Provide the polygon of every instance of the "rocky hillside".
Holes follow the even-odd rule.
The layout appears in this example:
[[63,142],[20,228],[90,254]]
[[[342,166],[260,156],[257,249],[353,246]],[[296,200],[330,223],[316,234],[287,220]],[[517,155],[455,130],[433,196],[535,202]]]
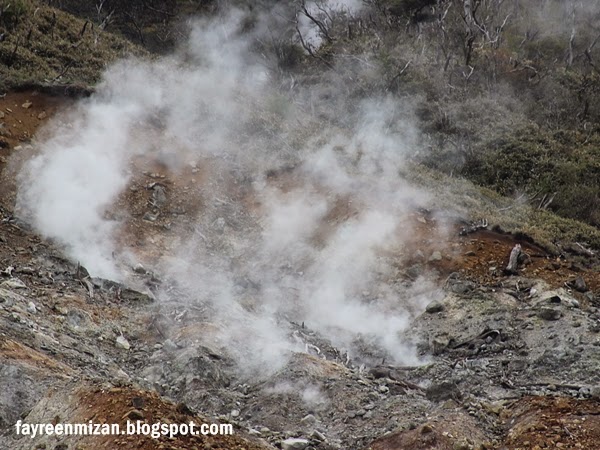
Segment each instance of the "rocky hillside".
[[[600,436],[597,363],[600,356],[597,343],[600,330],[598,261],[592,250],[573,244],[571,252],[557,255],[522,237],[503,233],[489,224],[455,220],[448,230],[439,227],[449,222],[439,211],[413,210],[404,220],[414,231],[410,245],[391,256],[397,269],[387,283],[411,286],[426,272],[442,287],[437,299],[416,313],[404,335],[413,341],[423,362],[413,366],[400,366],[368,357],[370,349],[352,359],[306,324],[289,323],[290,331],[306,350],[294,353],[282,368],[262,379],[247,379],[236,370],[236,362],[210,338],[212,326],[201,306],[176,294],[159,301],[154,294],[171,282],[139,265],[131,268],[129,286],[94,277],[14,216],[7,204],[2,211],[1,243],[2,399],[3,448],[228,448],[402,449],[419,448],[593,448]],[[192,219],[195,208],[186,185],[190,180],[149,162],[147,168],[140,167],[121,202],[133,212],[127,239],[151,241],[137,244],[148,263],[168,251],[169,229]],[[234,424],[237,437],[171,441],[45,437],[16,439],[12,425],[20,418],[29,422],[97,420],[123,422],[130,416],[149,421],[164,420],[180,421],[193,415],[199,420],[218,420]],[[9,94],[1,101],[7,127],[32,134],[62,100],[39,93]],[[234,237],[227,224],[223,230],[214,227],[206,237],[216,244]],[[505,271],[512,248],[519,243],[523,252],[514,274]],[[330,223],[348,220],[348,211],[340,207],[327,218]],[[274,187],[285,189],[290,173],[269,178]],[[10,141],[8,153],[25,152],[27,144]],[[160,181],[165,199],[156,207],[156,180]],[[189,177],[202,178],[197,169],[189,168]],[[236,219],[221,210],[226,224]],[[158,220],[144,215],[161,211]]]

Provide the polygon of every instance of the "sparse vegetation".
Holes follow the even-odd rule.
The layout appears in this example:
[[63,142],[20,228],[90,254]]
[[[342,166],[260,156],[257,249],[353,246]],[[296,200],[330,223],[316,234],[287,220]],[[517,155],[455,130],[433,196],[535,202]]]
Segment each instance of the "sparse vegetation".
[[[466,2],[459,0],[368,0],[360,12],[329,10],[325,2],[315,14],[306,10],[307,2],[278,3],[276,16],[295,18],[307,13],[323,39],[321,46],[309,46],[292,18],[287,29],[281,28],[267,40],[256,43],[256,48],[285,83],[314,85],[332,76],[358,99],[368,95],[388,95],[410,104],[419,117],[427,152],[419,152],[417,159],[429,167],[451,176],[462,176],[531,207],[539,217],[552,213],[596,226],[600,225],[600,166],[598,162],[600,143],[600,17],[598,9],[585,3],[565,3],[558,0],[504,2],[497,0]],[[116,32],[154,51],[165,52],[182,36],[181,14],[218,12],[220,2],[175,1],[125,2],[106,0],[96,2],[15,0],[0,1],[0,89],[31,83],[94,84],[105,66],[121,54],[144,52]],[[319,112],[323,119],[335,123],[355,105],[350,103]],[[258,24],[249,19],[241,32],[250,32]],[[241,0],[232,3],[251,11],[254,6]],[[82,18],[76,18],[55,8],[61,8]]]
[[13,29],[19,22],[23,20],[30,10],[31,5],[25,0],[0,0],[0,25],[8,29]]
[[[97,82],[106,65],[117,58],[129,54],[144,54],[145,51],[124,39],[109,33],[103,33],[91,24],[74,16],[36,2],[23,2],[5,2],[5,10],[14,11],[9,26],[3,21],[0,27],[0,89],[4,90],[31,84],[73,84],[90,85]],[[23,12],[15,17],[16,3],[22,6],[17,10]]]

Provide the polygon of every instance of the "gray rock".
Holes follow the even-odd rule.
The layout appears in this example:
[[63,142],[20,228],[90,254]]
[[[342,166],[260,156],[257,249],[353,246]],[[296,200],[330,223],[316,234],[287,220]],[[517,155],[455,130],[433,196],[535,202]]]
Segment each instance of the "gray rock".
[[129,350],[131,347],[129,343],[125,337],[121,335],[117,337],[115,345],[117,346],[115,347],[125,350]]
[[416,264],[406,269],[406,274],[411,278],[415,279],[419,277],[423,271],[422,265]]
[[428,261],[432,262],[433,261],[441,261],[442,259],[442,255],[440,251],[434,251],[429,258]]
[[309,414],[300,420],[303,425],[311,425],[315,424],[317,420],[315,416],[311,414]]
[[546,307],[541,307],[537,313],[538,317],[544,320],[553,321],[559,320],[561,318],[562,314],[560,310],[561,309]]
[[426,312],[431,314],[434,313],[440,312],[444,310],[444,305],[437,301],[433,301],[426,306]]
[[308,447],[310,443],[307,439],[295,438],[290,438],[281,442],[281,446],[282,450],[303,450]]
[[157,207],[161,207],[162,206],[167,202],[167,198],[166,191],[165,187],[159,184],[155,184],[152,188],[152,200],[153,206]]
[[179,349],[179,347],[170,339],[168,339],[164,341],[163,345],[164,349],[170,352],[174,351]]
[[2,288],[0,288],[0,304],[3,304],[7,306],[11,306],[16,303],[26,303],[26,299],[23,296]]
[[589,394],[592,398],[599,399],[600,397],[600,386],[593,386],[589,388]]
[[146,221],[152,222],[156,221],[159,215],[158,213],[154,214],[153,214],[150,212],[146,212],[143,217],[142,219]]
[[454,293],[459,294],[465,294],[475,289],[476,285],[472,282],[466,281],[454,280],[451,284],[450,282],[449,290]]
[[7,289],[24,289],[27,287],[21,280],[17,278],[14,278],[9,280],[5,281],[0,284],[0,287]]
[[461,394],[456,384],[452,382],[445,381],[438,384],[434,384],[427,388],[426,393],[426,398],[431,401],[440,402],[453,399],[460,399],[462,395]]
[[324,434],[317,430],[313,430],[310,437],[313,439],[323,442],[326,441],[326,437]]
[[579,276],[574,280],[569,283],[572,288],[579,292],[585,293],[584,292],[588,291],[588,289],[586,283],[583,278]]

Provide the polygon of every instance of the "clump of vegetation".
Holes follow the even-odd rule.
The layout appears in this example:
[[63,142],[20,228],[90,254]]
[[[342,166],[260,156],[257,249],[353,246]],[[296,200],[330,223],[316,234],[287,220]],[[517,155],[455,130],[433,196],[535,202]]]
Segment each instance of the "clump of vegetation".
[[463,169],[467,177],[483,185],[492,187],[503,195],[516,197],[520,195],[527,199],[529,203],[540,209],[549,209],[562,216],[582,220],[597,226],[600,226],[600,135],[584,135],[578,132],[561,130],[552,132],[544,132],[538,129],[529,129],[524,131],[508,135],[486,144],[487,148],[482,148],[479,154],[469,159]]
[[30,3],[24,0],[0,0],[0,26],[1,26],[7,29],[12,29],[22,20],[23,20],[30,10]]
[[12,15],[6,16],[4,12],[2,17],[10,22],[8,26],[1,18],[0,35],[0,89],[4,90],[30,84],[70,84],[91,85],[96,83],[109,62],[129,54],[145,54],[144,50],[122,38],[104,31],[94,24],[34,1],[4,1],[4,11],[12,11]]

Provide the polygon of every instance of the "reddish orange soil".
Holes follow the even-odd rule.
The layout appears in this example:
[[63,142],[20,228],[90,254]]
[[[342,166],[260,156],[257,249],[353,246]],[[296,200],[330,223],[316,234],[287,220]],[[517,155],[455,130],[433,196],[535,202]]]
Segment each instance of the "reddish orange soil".
[[[0,98],[0,123],[4,123],[4,129],[0,131],[0,147],[10,146],[12,148],[31,139],[40,125],[41,125],[61,107],[65,107],[73,101],[57,97],[51,96],[32,91],[27,92],[9,93]],[[10,149],[4,148],[0,152],[1,156],[8,156]]]
[[[156,423],[179,424],[193,422],[198,426],[205,423],[212,423],[205,419],[195,415],[183,404],[177,405],[166,401],[155,393],[128,388],[115,387],[108,389],[98,389],[80,393],[79,404],[85,406],[85,413],[74,419],[79,423],[86,423],[91,420],[95,423],[118,423],[121,429],[125,429],[127,420],[134,422],[140,419],[143,423],[152,424]],[[101,438],[95,436],[89,443],[94,445],[88,448],[111,450],[117,448],[141,450],[179,450],[183,449],[246,450],[263,450],[269,447],[242,437],[240,430],[234,428],[234,434],[230,436],[219,435],[215,436],[201,436],[179,435],[172,438],[168,436],[162,436],[156,439],[149,436],[137,435],[108,436]]]
[[508,412],[509,416],[506,421],[507,436],[501,448],[509,450],[573,449],[595,450],[600,448],[600,402],[596,400],[580,400],[564,397],[528,397],[520,400],[513,405]]

